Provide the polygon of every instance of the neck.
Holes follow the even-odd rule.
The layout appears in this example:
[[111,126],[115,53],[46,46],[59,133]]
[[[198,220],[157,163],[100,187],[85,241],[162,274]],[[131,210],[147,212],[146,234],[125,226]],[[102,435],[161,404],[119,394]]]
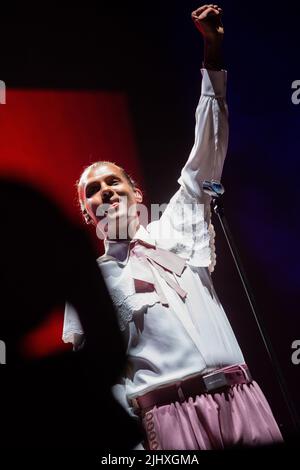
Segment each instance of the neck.
[[130,242],[130,240],[118,240],[116,239],[112,240],[106,239],[105,242],[105,254],[108,255],[112,256],[120,261],[124,262],[127,258],[128,254],[128,250]]
[[[140,226],[139,220],[138,218],[132,221],[131,220],[130,226],[127,226],[126,234],[127,236],[126,238],[123,236],[120,237],[119,230],[116,230],[117,233],[114,233],[113,236],[110,236],[109,233],[106,233],[105,240],[115,242],[130,242],[134,237]],[[121,233],[122,236],[124,233],[122,234],[122,230]]]

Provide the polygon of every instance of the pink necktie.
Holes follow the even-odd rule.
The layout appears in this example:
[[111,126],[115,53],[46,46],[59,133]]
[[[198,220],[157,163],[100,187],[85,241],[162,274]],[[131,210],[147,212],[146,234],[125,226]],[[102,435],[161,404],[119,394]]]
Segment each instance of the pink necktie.
[[163,278],[169,286],[175,290],[182,299],[186,298],[187,293],[180,287],[173,274],[181,275],[186,265],[186,260],[167,250],[155,247],[152,245],[140,240],[134,240],[131,244],[130,255],[132,274],[134,279],[148,283],[153,284],[157,294],[159,296],[160,300],[163,305],[168,305],[168,302],[160,285],[159,278]]

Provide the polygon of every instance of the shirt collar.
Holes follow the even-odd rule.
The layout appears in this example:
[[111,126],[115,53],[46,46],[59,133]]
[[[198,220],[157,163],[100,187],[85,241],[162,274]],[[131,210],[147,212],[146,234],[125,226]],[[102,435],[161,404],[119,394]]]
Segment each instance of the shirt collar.
[[141,225],[140,225],[134,236],[132,240],[108,240],[106,239],[104,240],[105,254],[98,259],[105,262],[105,259],[109,259],[114,258],[121,262],[126,262],[128,255],[129,246],[136,240],[140,240],[146,243],[155,247],[156,244],[154,239],[152,239],[146,229]]

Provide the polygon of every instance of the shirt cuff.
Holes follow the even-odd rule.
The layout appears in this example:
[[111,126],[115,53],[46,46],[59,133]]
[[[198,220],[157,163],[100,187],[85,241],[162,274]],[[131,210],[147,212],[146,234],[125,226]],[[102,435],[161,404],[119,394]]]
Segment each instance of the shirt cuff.
[[202,85],[201,94],[207,96],[225,98],[226,94],[227,78],[227,71],[223,70],[219,71],[210,70],[206,69],[201,69],[202,77]]

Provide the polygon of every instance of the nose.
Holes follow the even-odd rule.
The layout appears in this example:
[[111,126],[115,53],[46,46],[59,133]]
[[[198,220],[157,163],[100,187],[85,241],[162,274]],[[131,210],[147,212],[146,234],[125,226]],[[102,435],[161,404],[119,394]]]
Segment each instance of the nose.
[[108,187],[106,187],[102,189],[100,193],[102,201],[102,203],[108,203],[113,195],[114,194],[112,190]]

